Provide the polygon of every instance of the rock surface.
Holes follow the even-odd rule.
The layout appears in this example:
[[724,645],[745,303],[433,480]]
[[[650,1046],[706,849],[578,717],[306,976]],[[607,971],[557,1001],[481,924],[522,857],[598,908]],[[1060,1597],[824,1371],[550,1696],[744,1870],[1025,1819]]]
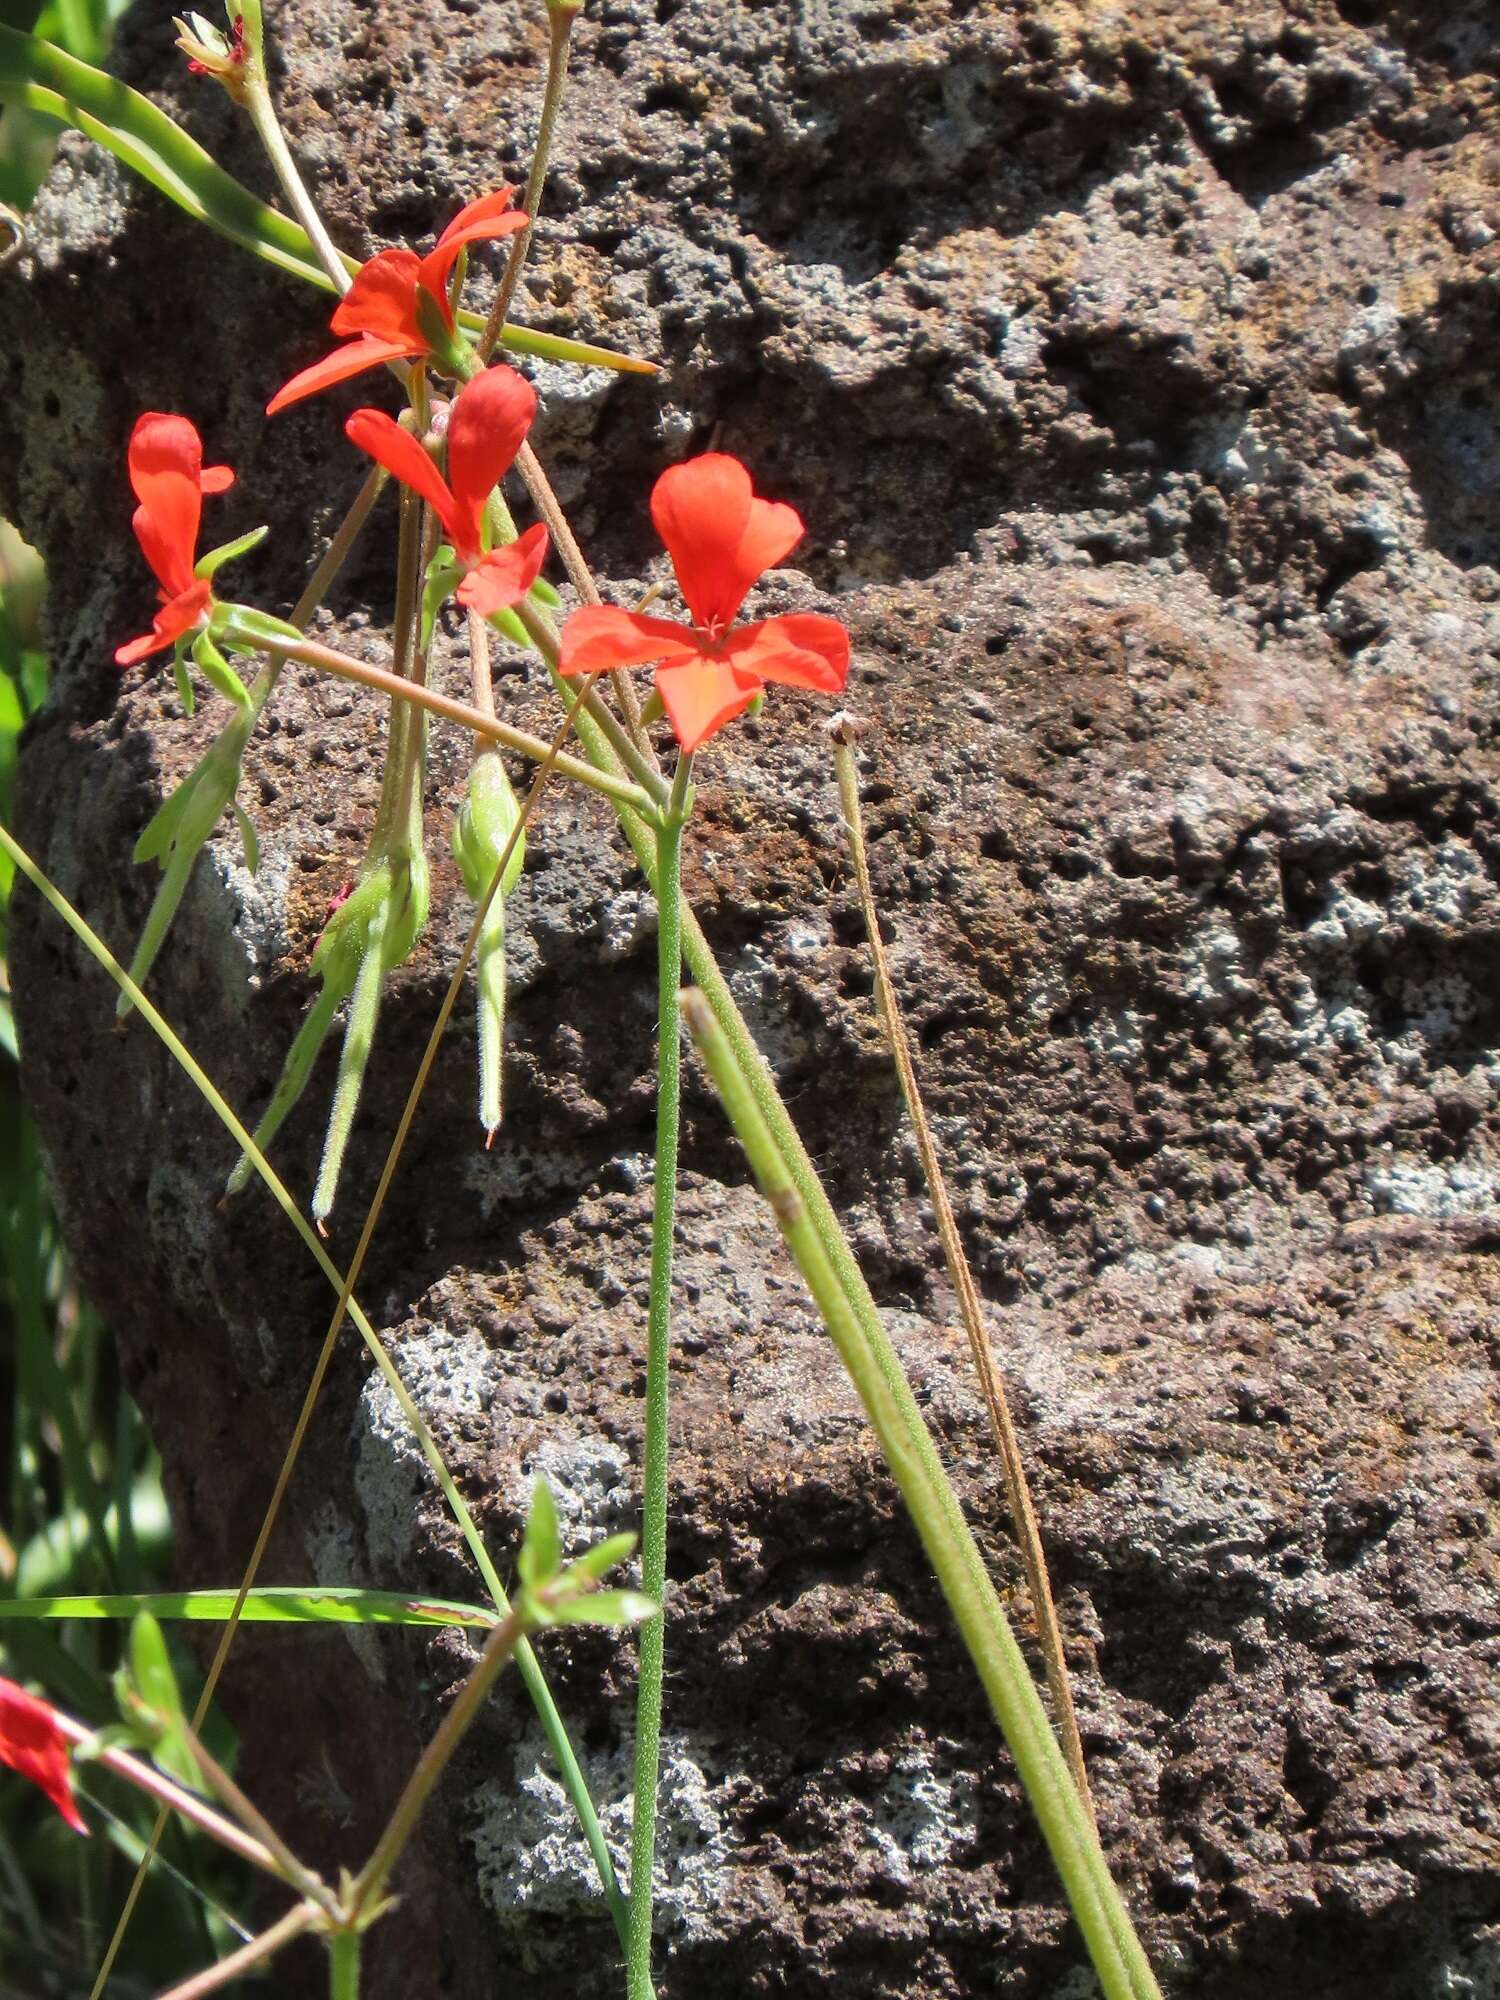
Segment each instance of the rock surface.
[[[1500,1315],[1500,857],[1496,733],[1500,654],[1500,98],[1493,10],[1305,0],[1295,7],[611,0],[585,17],[525,316],[664,358],[656,386],[543,368],[540,442],[592,557],[624,592],[659,573],[644,497],[660,466],[716,437],[809,520],[809,539],[756,605],[836,607],[856,631],[873,863],[935,1116],[1039,1492],[1104,1834],[1168,1986],[1210,2000],[1493,1995],[1500,1987],[1494,1348]],[[848,1393],[699,1079],[690,1080],[682,1220],[661,1994],[1079,1995],[1087,1986],[1047,1862]],[[546,1471],[578,1536],[634,1520],[651,1133],[653,923],[604,812],[560,792],[544,808],[515,901],[508,1125],[481,1151],[462,1035],[439,1061],[361,1291],[507,1564],[530,1477]],[[0,502],[48,556],[58,693],[24,757],[23,837],[118,950],[134,938],[152,886],[127,860],[134,835],[213,728],[183,721],[161,671],[119,682],[107,656],[148,604],[120,468],[140,408],[185,408],[242,479],[215,519],[274,531],[236,586],[281,609],[360,476],[326,403],[262,424],[264,397],[325,344],[324,309],[69,141],[34,215],[29,259],[0,279]],[[327,1317],[321,1281],[257,1195],[219,1212],[223,1135],[144,1030],[111,1035],[109,987],[32,903],[20,905],[13,954],[28,1073],[71,1239],[163,1447],[188,1578],[220,1583],[244,1560]],[[1001,1574],[1016,1581],[1002,1502],[885,1055],[815,705],[781,694],[706,760],[689,887],[848,1223]],[[341,242],[426,238],[466,196],[525,171],[546,32],[538,9],[292,0],[277,12],[285,119]],[[266,858],[252,881],[227,837],[199,872],[155,993],[238,1105],[259,1111],[306,999],[308,951],[370,824],[383,719],[347,689],[293,673],[250,755],[247,792]],[[479,1996],[516,1960],[538,1996],[617,1992],[615,1948],[524,1705],[498,1700],[404,1877],[405,1904],[372,1954],[372,1993]],[[318,1860],[359,1860],[464,1660],[455,1643],[250,1636],[228,1688],[262,1802]],[[472,1594],[471,1572],[387,1395],[351,1344],[341,1350],[267,1573]],[[463,929],[463,896],[442,859],[429,938],[389,999],[334,1244],[346,1256]],[[625,1794],[630,1652],[597,1635],[548,1652],[603,1799]],[[165,21],[128,19],[118,59],[258,190],[269,181],[225,103],[173,74]],[[389,608],[383,525],[334,599],[330,630],[374,655]],[[465,746],[436,738],[429,821],[444,853]],[[320,1120],[304,1110],[278,1152],[294,1186],[309,1186]],[[551,698],[511,662],[503,699],[541,725]]]

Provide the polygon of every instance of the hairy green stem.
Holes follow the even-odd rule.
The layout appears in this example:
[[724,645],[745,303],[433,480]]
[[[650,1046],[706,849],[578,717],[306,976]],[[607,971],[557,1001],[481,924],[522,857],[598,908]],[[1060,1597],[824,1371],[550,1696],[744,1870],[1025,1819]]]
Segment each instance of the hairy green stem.
[[650,1988],[654,1858],[664,1670],[665,1592],[668,1491],[668,1429],[671,1308],[680,1101],[681,859],[683,828],[690,801],[691,755],[681,755],[670,801],[657,837],[658,971],[658,1073],[643,1468],[642,1589],[659,1607],[641,1628],[634,1764],[627,1986],[628,2000],[644,2000]]
[[684,1017],[763,1193],[863,1403],[1005,1736],[1027,1795],[1061,1875],[1107,2000],[1159,2000],[1159,1990],[1108,1869],[1096,1832],[919,1409],[883,1327],[874,1341],[855,1310],[728,1041],[704,995],[690,992],[684,1000]]

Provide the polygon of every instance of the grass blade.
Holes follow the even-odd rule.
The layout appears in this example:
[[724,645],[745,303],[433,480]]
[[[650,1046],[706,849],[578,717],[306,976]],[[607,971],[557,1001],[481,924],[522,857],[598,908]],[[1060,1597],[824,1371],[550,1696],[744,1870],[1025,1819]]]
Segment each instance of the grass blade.
[[[261,1587],[250,1590],[240,1615],[244,1621],[375,1625],[492,1627],[497,1620],[494,1611],[474,1605],[363,1588],[301,1588]],[[0,1601],[0,1621],[20,1619],[125,1619],[144,1611],[164,1620],[228,1621],[238,1594],[234,1588],[146,1594],[76,1594]]]

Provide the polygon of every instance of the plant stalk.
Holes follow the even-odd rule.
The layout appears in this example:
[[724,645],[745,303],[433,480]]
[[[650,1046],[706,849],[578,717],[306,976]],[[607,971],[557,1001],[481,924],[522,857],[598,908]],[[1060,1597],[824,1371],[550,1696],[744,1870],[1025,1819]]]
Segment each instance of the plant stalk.
[[304,1903],[295,1906],[276,1922],[225,1959],[162,1993],[158,2000],[203,2000],[274,1956],[282,1947],[311,1928],[315,1920],[315,1913]]
[[668,1499],[668,1431],[671,1304],[680,1108],[681,852],[684,823],[690,806],[691,754],[679,758],[672,794],[657,836],[658,972],[658,1074],[643,1470],[642,1589],[659,1607],[641,1628],[636,1719],[627,1965],[627,2000],[644,2000],[650,1990],[654,1860],[664,1672],[666,1546]]
[[873,1341],[838,1275],[731,1046],[704,994],[692,992],[683,1001],[685,1020],[789,1248],[860,1396],[1001,1727],[1034,1813],[1043,1831],[1108,2000],[1160,2000],[1160,1992],[1106,1863],[1099,1840],[920,1411],[882,1326]]
[[546,171],[565,82],[569,42],[576,8],[549,4],[550,39],[548,68],[536,146],[522,203],[529,218],[526,229],[515,238],[495,297],[476,348],[481,360],[487,363],[500,339],[532,243],[542,199]]

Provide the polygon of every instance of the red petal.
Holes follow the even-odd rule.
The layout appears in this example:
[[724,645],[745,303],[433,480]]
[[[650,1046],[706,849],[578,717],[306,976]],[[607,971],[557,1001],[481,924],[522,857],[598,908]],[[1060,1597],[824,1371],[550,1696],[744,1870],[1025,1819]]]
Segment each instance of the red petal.
[[664,661],[680,663],[701,658],[701,646],[692,631],[677,624],[606,606],[589,606],[573,612],[566,621],[560,638],[559,671],[565,675],[589,674]]
[[427,351],[417,320],[417,289],[420,279],[420,262],[414,252],[402,246],[381,251],[363,265],[331,317],[331,330],[341,336],[363,333],[403,344],[403,353],[418,353]]
[[227,466],[204,467],[200,475],[200,489],[202,493],[211,495],[221,493],[229,489],[234,483],[236,476],[231,468]]
[[515,543],[489,552],[469,572],[457,588],[458,600],[483,617],[522,602],[537,579],[548,552],[548,533],[544,526],[537,524],[521,535]]
[[654,680],[676,738],[685,753],[694,750],[752,703],[761,687],[755,676],[737,672],[727,661],[704,656],[695,662],[659,667]]
[[707,629],[722,629],[735,616],[750,586],[770,565],[783,559],[804,532],[800,518],[792,508],[754,499],[748,470],[727,454],[708,453],[667,470],[656,483],[651,502],[653,521],[669,552],[694,624]]
[[90,1831],[73,1798],[69,1770],[69,1747],[52,1708],[8,1680],[0,1679],[0,1761],[41,1787],[66,1822],[77,1831],[86,1835]]
[[458,524],[453,498],[431,458],[415,438],[382,412],[364,407],[351,415],[344,428],[349,439],[414,491],[426,499],[440,519],[449,538],[457,542]]
[[191,580],[201,511],[202,446],[197,430],[186,418],[150,411],[137,419],[128,446],[127,460],[130,482],[140,504],[132,521],[139,542],[159,582],[169,594],[183,590]]
[[512,188],[502,188],[477,198],[462,207],[438,237],[436,246],[443,247],[453,240],[467,241],[480,227],[503,216],[511,223],[518,217],[523,227],[529,218],[522,212],[513,209],[517,191]]
[[738,671],[753,673],[758,679],[834,693],[841,692],[846,682],[850,663],[850,643],[847,631],[837,620],[813,614],[789,614],[739,629],[728,635],[723,651]]
[[463,561],[476,562],[480,551],[482,510],[490,494],[512,463],[535,416],[537,398],[532,385],[512,369],[496,365],[464,384],[453,404],[447,430],[447,465],[458,520],[462,523],[463,541],[455,540],[455,549]]
[[448,279],[459,252],[468,242],[502,238],[524,229],[530,220],[527,214],[512,207],[515,197],[515,190],[502,189],[467,204],[440,235],[434,250],[421,262],[421,281],[432,294],[444,303]]
[[178,638],[195,627],[213,600],[211,582],[199,578],[163,605],[154,618],[152,632],[117,649],[114,657],[118,666],[127,667],[152,654],[173,645]]
[[331,353],[290,379],[277,393],[267,406],[267,415],[275,414],[285,407],[385,362],[412,357],[425,351],[424,347],[365,335]]

